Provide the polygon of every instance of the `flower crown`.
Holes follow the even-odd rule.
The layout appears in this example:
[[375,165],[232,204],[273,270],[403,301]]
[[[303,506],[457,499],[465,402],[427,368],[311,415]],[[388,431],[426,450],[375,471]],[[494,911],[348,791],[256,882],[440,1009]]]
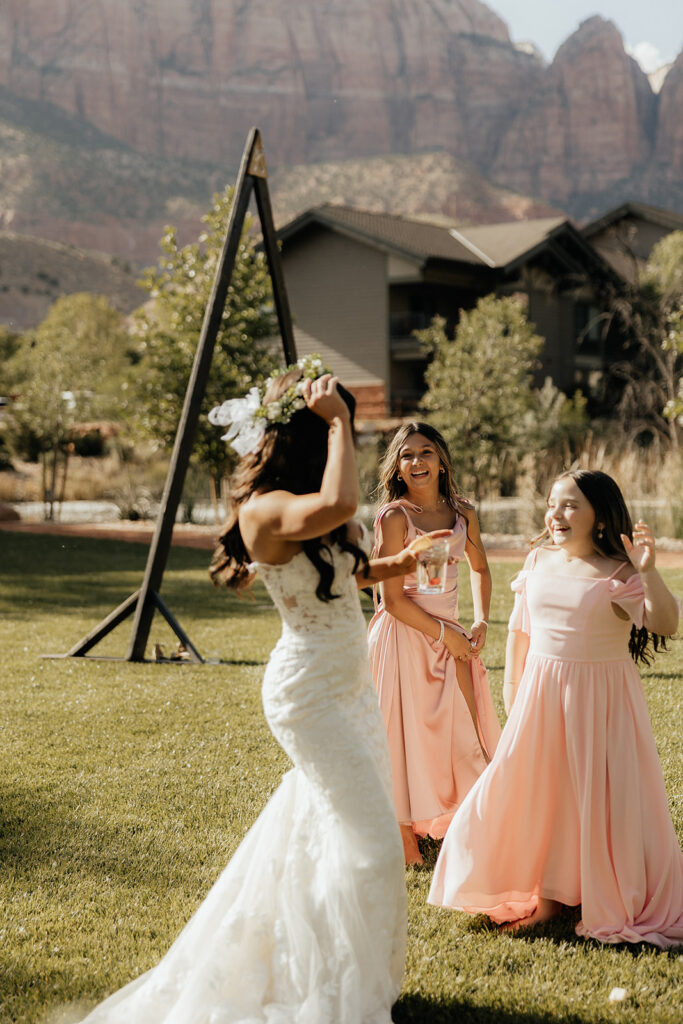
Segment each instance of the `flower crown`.
[[[302,357],[294,364],[273,373],[261,387],[253,386],[245,397],[227,400],[209,412],[208,418],[212,425],[229,427],[221,439],[229,442],[232,448],[241,456],[258,451],[262,444],[268,424],[287,424],[295,413],[306,406],[303,396],[303,386],[306,379],[314,380],[328,371],[319,356],[313,354]],[[273,381],[297,368],[302,371],[302,377],[287,389],[277,400],[264,403],[264,397]]]

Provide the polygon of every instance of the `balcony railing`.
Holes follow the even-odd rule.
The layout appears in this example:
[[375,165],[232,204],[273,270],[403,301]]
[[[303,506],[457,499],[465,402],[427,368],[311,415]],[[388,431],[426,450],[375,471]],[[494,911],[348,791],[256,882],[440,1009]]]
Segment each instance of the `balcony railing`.
[[413,339],[413,332],[417,330],[422,330],[428,327],[431,321],[431,317],[425,312],[421,311],[413,312],[411,311],[390,313],[389,320],[389,332],[391,342],[407,339]]

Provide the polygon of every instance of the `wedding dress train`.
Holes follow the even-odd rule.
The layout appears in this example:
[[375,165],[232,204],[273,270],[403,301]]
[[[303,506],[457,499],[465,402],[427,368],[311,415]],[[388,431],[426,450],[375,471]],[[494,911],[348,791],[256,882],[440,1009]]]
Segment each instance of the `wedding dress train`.
[[336,600],[322,602],[314,595],[319,575],[302,551],[285,565],[256,565],[283,619],[283,632],[269,660],[262,687],[266,721],[294,764],[209,893],[159,964],[103,1002],[86,1019],[88,1024],[389,1024],[391,1005],[399,994],[405,953],[406,901],[402,847],[394,813],[386,736],[368,666],[366,629],[352,573],[353,558],[334,548]]

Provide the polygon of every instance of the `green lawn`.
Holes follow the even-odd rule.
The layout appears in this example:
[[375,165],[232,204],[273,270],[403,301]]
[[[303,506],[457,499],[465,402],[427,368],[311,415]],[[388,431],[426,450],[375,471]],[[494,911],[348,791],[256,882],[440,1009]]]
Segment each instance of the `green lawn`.
[[[206,575],[207,553],[174,548],[162,594],[204,656],[223,663],[204,666],[124,663],[93,659],[45,660],[41,655],[66,651],[140,584],[147,548],[133,544],[0,533],[0,641],[2,652],[0,719],[0,1024],[57,1024],[74,1018],[74,1004],[83,1010],[157,961],[206,893],[288,766],[262,719],[259,690],[263,667],[279,631],[278,619],[260,585],[249,602],[212,590]],[[394,1011],[396,1022],[630,1021],[679,1023],[683,1004],[683,954],[644,947],[604,947],[575,938],[571,914],[527,938],[500,934],[484,921],[426,906],[431,871],[409,869],[410,925],[405,990]],[[680,734],[683,643],[678,643],[643,676],[678,835],[683,836],[683,740]],[[499,711],[506,621],[512,601],[508,585],[515,565],[493,564],[495,596],[486,658]],[[95,650],[99,655],[124,653],[129,638],[130,619]],[[157,618],[150,639],[170,650],[174,645],[168,628]],[[676,592],[683,593],[683,570],[664,572]],[[627,989],[627,1001],[610,1004],[609,993],[616,986]]]

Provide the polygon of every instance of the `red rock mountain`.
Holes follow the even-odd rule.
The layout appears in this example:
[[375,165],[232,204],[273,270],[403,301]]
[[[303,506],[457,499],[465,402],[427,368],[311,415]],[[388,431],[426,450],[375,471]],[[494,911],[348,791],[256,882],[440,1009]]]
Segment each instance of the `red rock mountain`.
[[[683,208],[683,57],[678,58],[657,96],[637,64],[626,53],[617,27],[598,17],[591,18],[560,48],[551,66],[512,45],[505,22],[477,0],[202,0],[4,0],[0,8],[0,88],[14,101],[60,110],[140,156],[159,161],[186,160],[227,182],[233,175],[249,126],[260,125],[271,167],[445,151],[497,183],[584,217],[629,198]],[[36,231],[41,213],[33,210]]]
[[97,128],[140,151],[235,164],[248,128],[258,122],[275,162],[288,164],[388,153],[458,148],[460,158],[490,157],[494,137],[539,70],[532,58],[512,48],[505,23],[477,0],[328,0],[101,0],[5,0],[0,11],[0,83],[25,98],[48,101],[93,123]]
[[541,89],[526,98],[503,136],[491,166],[492,174],[522,192],[547,196],[572,207],[581,196],[598,194],[644,171],[652,159],[657,115],[657,97],[653,94],[647,77],[633,59],[626,54],[620,34],[611,22],[595,17],[586,21],[559,49],[551,66],[543,72]]

